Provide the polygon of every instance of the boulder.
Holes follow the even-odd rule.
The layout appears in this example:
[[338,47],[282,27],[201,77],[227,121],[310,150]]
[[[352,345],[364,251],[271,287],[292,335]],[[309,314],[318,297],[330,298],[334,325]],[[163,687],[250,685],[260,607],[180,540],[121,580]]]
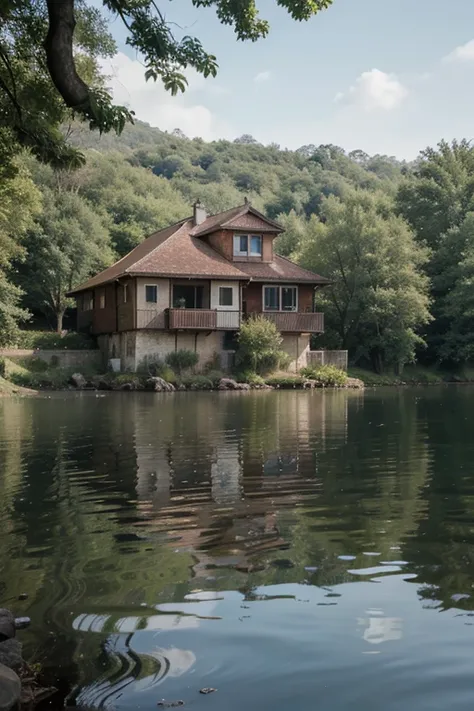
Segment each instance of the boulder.
[[15,637],[2,642],[0,642],[0,663],[12,669],[19,669],[23,666],[22,649],[22,645]]
[[239,383],[233,379],[229,378],[223,378],[219,381],[218,390],[250,390],[251,386],[247,383]]
[[87,387],[87,381],[85,377],[80,373],[75,373],[70,377],[70,382],[78,389],[83,389]]
[[156,376],[150,377],[147,381],[146,385],[148,390],[152,390],[156,392],[170,392],[175,391],[175,387],[173,384],[166,381],[163,378]]
[[0,663],[0,711],[9,711],[19,704],[21,693],[21,682],[17,674],[10,668]]
[[9,610],[4,608],[0,608],[0,641],[2,641],[13,638],[16,634],[15,620],[12,614]]

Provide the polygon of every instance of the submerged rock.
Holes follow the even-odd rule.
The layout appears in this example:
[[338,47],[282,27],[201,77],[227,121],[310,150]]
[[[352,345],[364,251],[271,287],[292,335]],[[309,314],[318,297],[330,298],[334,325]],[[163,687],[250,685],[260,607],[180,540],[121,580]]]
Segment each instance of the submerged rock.
[[15,638],[8,639],[0,643],[0,663],[13,669],[19,669],[23,666],[22,649],[22,644]]
[[21,695],[21,681],[17,674],[10,668],[0,663],[0,711],[8,711],[18,705]]

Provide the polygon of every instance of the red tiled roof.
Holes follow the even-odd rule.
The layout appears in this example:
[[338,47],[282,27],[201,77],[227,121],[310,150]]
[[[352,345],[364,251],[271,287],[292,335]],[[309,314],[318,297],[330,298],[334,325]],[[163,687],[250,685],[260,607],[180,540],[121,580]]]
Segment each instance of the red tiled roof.
[[248,203],[222,213],[209,217],[192,231],[194,236],[202,236],[218,229],[257,229],[261,232],[268,232],[279,233],[284,231],[283,227],[277,222],[266,217],[254,208]]
[[272,263],[255,262],[233,263],[222,256],[203,240],[196,236],[209,233],[214,230],[229,227],[234,220],[244,218],[248,220],[264,220],[273,232],[282,231],[281,227],[246,204],[207,219],[196,228],[191,217],[155,233],[146,239],[119,261],[74,289],[69,294],[76,294],[116,280],[125,276],[153,275],[164,277],[184,277],[268,281],[280,280],[318,284],[328,283],[328,280],[304,269],[284,258],[276,255]]
[[281,281],[304,282],[326,284],[331,283],[328,279],[303,268],[287,259],[275,254],[272,263],[254,262],[239,263],[239,267],[250,278],[255,281]]

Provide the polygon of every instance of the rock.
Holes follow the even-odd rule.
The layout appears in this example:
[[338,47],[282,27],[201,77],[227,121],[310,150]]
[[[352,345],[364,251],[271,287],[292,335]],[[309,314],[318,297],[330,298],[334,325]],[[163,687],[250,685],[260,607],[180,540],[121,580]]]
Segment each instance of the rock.
[[15,637],[16,631],[15,623],[14,618],[11,612],[4,608],[0,608],[0,641],[8,640]]
[[28,598],[28,594],[26,593],[22,593],[18,596],[18,600],[20,601],[27,600]]
[[186,391],[187,388],[186,387],[182,382],[178,387],[177,389],[180,391]]
[[3,664],[8,667],[14,669],[20,669],[23,665],[22,650],[22,646],[18,639],[14,638],[12,639],[7,639],[6,641],[0,642],[0,664]]
[[251,389],[251,385],[247,383],[239,383],[236,385],[238,385],[237,389],[239,390],[243,390],[247,391]]
[[219,382],[218,389],[221,390],[236,390],[240,389],[240,384],[235,381],[235,380],[228,378],[222,378]]
[[359,389],[364,389],[365,385],[363,381],[356,378],[352,378],[348,377],[346,381],[345,386],[346,388]]
[[73,373],[75,374],[71,375],[70,381],[72,385],[73,385],[78,389],[82,389],[86,388],[87,384],[86,378],[80,373]]
[[109,381],[108,381],[104,378],[99,378],[96,382],[96,387],[97,389],[102,391],[104,390],[108,391],[112,390],[112,387]]
[[152,390],[156,392],[170,392],[175,391],[175,387],[173,384],[166,381],[160,377],[155,376],[149,378],[146,383],[147,390]]
[[171,701],[167,701],[163,700],[157,703],[158,706],[164,708],[169,708],[180,707],[185,705],[185,703],[183,700]]
[[21,692],[21,682],[17,674],[13,670],[2,664],[0,664],[0,711],[8,711],[17,706],[20,700]]
[[211,687],[207,687],[200,690],[200,693],[205,695],[213,693],[217,691],[217,689]]

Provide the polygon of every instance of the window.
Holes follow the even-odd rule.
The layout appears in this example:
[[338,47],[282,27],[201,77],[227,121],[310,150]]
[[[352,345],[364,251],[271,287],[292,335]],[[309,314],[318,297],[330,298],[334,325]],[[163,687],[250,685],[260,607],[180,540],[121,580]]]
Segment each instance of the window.
[[219,287],[219,306],[233,306],[233,287]]
[[259,235],[234,235],[234,256],[262,256],[262,237]]
[[264,287],[264,310],[269,311],[280,311],[280,287],[271,287]]
[[297,287],[293,286],[284,287],[274,286],[264,286],[264,311],[297,311],[298,293]]
[[297,287],[281,287],[281,307],[283,311],[297,311]]
[[85,311],[89,311],[94,309],[94,301],[93,294],[91,293],[85,293],[83,297],[83,310]]
[[145,288],[145,297],[146,303],[151,303],[156,304],[157,302],[157,286],[155,285],[146,285]]
[[251,236],[250,240],[251,242],[250,256],[261,256],[262,254],[262,237],[260,236]]
[[128,286],[129,285],[125,284],[123,286],[123,303],[127,303],[128,299]]
[[99,308],[101,309],[105,309],[106,305],[106,295],[105,290],[102,290],[99,295]]
[[[182,285],[173,285],[173,295],[172,302],[174,308],[199,309],[204,308],[204,286]],[[208,295],[206,295],[206,302],[208,305]]]

